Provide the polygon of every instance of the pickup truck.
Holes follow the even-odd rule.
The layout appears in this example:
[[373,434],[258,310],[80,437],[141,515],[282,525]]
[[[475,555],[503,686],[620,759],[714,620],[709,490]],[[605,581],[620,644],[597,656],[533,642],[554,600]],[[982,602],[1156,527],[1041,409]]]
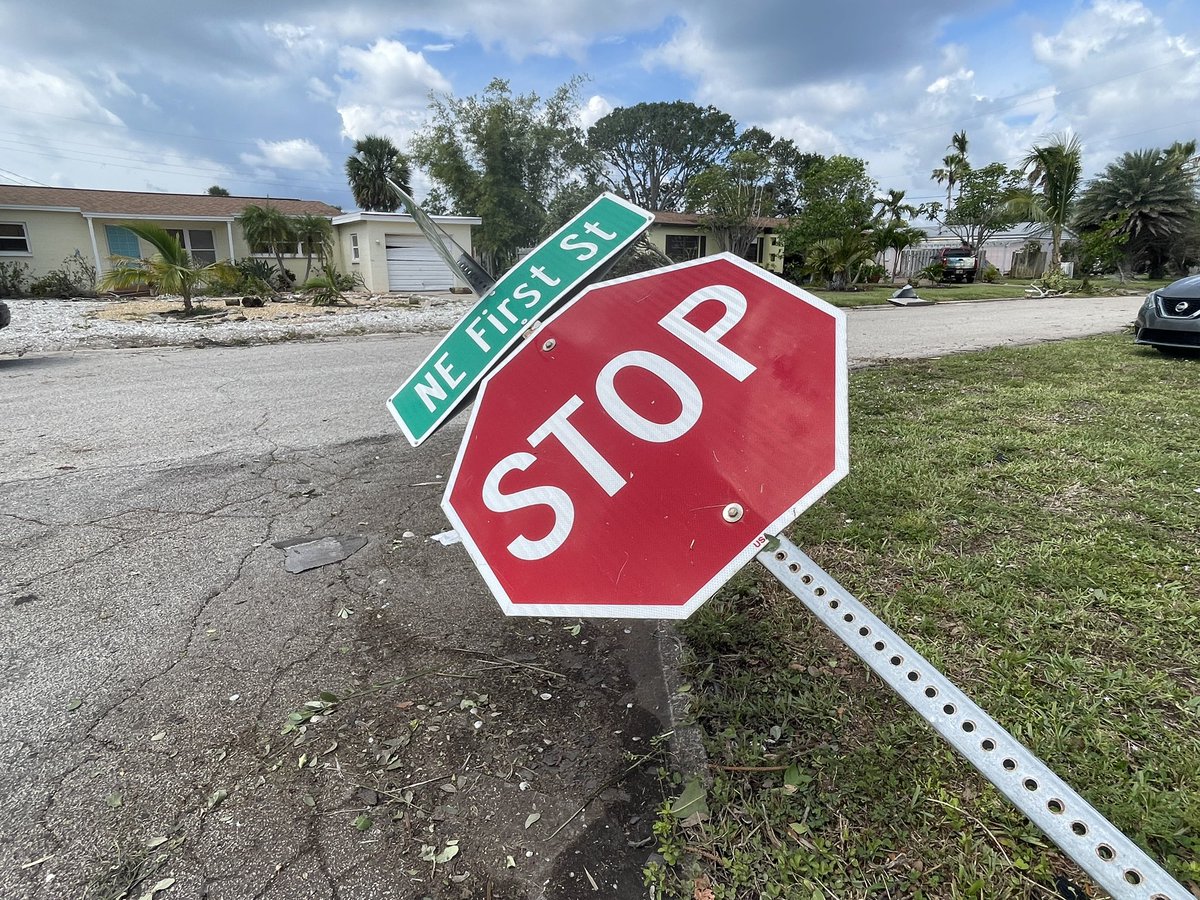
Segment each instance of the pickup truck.
[[935,262],[940,262],[944,268],[940,280],[944,282],[958,281],[956,282],[974,283],[978,272],[979,261],[975,253],[971,248],[965,246],[958,248],[946,248],[941,250]]

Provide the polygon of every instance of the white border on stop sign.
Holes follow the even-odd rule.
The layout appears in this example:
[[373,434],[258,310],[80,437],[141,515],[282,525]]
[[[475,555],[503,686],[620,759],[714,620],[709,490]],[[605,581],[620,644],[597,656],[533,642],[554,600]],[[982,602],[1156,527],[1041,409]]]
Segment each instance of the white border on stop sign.
[[[457,532],[473,562],[506,615],[578,618],[685,619],[709,599],[766,545],[766,535],[776,534],[792,522],[849,472],[848,373],[845,312],[764,269],[730,253],[720,253],[666,267],[592,284],[544,321],[509,353],[508,357],[481,381],[440,505]],[[772,284],[829,315],[835,321],[835,420],[835,465],[833,471],[785,511],[682,605],[587,603],[542,604],[513,603],[449,500],[466,452],[467,442],[492,380],[545,328],[594,291],[637,280],[711,263],[716,260],[725,260]]]

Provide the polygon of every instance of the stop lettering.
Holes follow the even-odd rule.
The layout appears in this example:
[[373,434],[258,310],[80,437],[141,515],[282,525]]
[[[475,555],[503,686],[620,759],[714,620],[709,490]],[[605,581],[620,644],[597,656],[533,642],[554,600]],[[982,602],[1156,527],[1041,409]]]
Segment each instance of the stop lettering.
[[766,535],[781,529],[846,473],[848,464],[844,317],[838,310],[735,256],[726,254],[594,286],[565,307],[482,384],[442,504],[492,591],[509,614],[589,616],[684,617],[696,608],[763,545]]

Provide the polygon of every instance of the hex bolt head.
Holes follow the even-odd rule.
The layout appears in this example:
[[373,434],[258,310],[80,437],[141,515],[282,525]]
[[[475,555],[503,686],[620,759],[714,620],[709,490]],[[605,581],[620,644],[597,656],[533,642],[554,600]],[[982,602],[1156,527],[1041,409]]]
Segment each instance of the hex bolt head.
[[554,349],[556,345],[556,340],[553,338],[549,338],[544,342],[542,346],[542,350],[548,352]]
[[725,506],[722,514],[725,521],[731,523],[735,523],[739,521],[743,518],[744,512],[743,508],[740,504],[732,503]]

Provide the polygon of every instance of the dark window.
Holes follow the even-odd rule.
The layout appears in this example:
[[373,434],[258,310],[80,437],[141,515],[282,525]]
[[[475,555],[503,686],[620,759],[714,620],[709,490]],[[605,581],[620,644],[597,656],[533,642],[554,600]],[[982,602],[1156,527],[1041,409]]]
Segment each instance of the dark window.
[[667,256],[676,262],[681,262],[699,258],[706,255],[706,240],[704,235],[669,235],[665,239],[665,251]]
[[140,248],[137,236],[132,232],[122,226],[106,225],[105,227],[110,255],[116,257],[125,257],[135,259],[140,258]]
[[25,224],[17,222],[0,222],[0,253],[31,254],[31,249]]
[[191,229],[187,230],[173,229],[167,229],[168,233],[175,237],[190,254],[197,263],[204,264],[216,263],[217,259],[213,231],[205,229]]
[[748,247],[742,257],[751,262],[758,263],[762,263],[762,249],[763,243],[761,238],[756,238]]

